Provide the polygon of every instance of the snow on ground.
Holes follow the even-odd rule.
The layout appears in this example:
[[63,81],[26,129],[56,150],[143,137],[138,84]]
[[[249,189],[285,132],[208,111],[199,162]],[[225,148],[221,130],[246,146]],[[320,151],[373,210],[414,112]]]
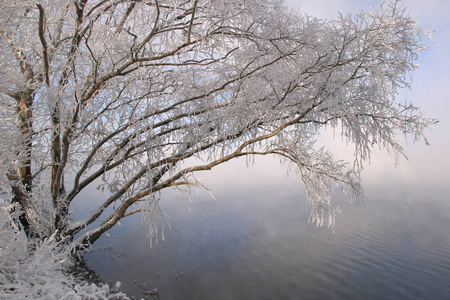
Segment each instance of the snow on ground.
[[0,198],[0,299],[78,299],[82,300],[109,299],[129,299],[125,294],[114,291],[120,287],[120,282],[112,289],[107,285],[88,283],[67,272],[75,264],[70,257],[70,247],[65,246],[51,238],[43,241],[30,242],[23,231],[13,222],[9,213],[11,206],[7,205]]

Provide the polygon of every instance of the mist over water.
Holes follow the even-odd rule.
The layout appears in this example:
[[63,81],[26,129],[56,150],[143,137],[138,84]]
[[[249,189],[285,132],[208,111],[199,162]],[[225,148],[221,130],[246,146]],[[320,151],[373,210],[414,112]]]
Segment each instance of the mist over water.
[[147,226],[143,226],[139,216],[127,220],[99,240],[85,257],[88,266],[99,274],[104,281],[120,281],[124,292],[139,299],[144,298],[143,292],[158,289],[160,299],[446,299],[450,293],[448,282],[450,275],[450,201],[445,187],[417,195],[414,189],[400,191],[368,189],[366,204],[358,207],[348,203],[344,195],[335,195],[344,213],[337,218],[336,232],[307,223],[309,213],[304,192],[294,177],[273,182],[240,180],[248,174],[235,174],[234,180],[224,175],[215,200],[204,192],[193,194],[191,202],[174,191],[162,196],[161,206],[170,217],[171,229],[165,228],[165,242],[160,240],[150,248]]

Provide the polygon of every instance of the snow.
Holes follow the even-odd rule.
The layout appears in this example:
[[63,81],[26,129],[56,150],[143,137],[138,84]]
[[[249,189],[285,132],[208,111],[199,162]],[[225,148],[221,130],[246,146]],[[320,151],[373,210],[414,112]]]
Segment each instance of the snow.
[[72,247],[56,241],[51,237],[43,241],[29,241],[23,231],[13,222],[9,213],[11,206],[4,203],[0,199],[0,299],[43,299],[47,300],[54,299],[106,299],[110,300],[117,299],[130,299],[124,294],[116,291],[121,287],[119,282],[112,289],[106,284],[96,284],[86,282],[69,273],[68,269],[75,264],[69,255]]

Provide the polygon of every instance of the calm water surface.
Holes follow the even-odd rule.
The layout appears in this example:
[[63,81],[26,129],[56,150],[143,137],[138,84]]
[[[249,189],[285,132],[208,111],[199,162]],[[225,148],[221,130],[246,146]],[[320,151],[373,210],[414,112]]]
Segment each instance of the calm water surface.
[[343,204],[344,214],[338,217],[335,232],[307,223],[308,211],[303,191],[288,181],[284,186],[258,185],[237,187],[224,191],[214,200],[207,194],[194,195],[190,204],[178,194],[166,195],[160,204],[170,217],[171,230],[165,229],[165,240],[150,246],[147,227],[142,226],[140,217],[124,221],[122,225],[112,230],[109,237],[102,237],[85,257],[88,266],[100,275],[103,281],[122,282],[122,291],[138,299],[145,298],[143,292],[158,289],[160,299],[401,299],[450,299],[450,205],[447,193],[431,192],[426,196],[372,191],[367,195],[370,200],[360,207]]

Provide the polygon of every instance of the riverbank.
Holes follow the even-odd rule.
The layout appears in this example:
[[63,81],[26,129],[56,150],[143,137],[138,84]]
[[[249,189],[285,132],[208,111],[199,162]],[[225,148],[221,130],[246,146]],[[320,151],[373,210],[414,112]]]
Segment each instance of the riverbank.
[[60,243],[51,238],[41,241],[29,241],[24,232],[12,221],[9,213],[10,207],[4,201],[0,201],[0,299],[106,299],[110,300],[119,299],[130,299],[124,294],[119,292],[120,282],[112,288],[107,284],[97,283],[89,283],[80,277],[75,275],[70,270],[75,265],[70,253],[70,247],[61,247]]

